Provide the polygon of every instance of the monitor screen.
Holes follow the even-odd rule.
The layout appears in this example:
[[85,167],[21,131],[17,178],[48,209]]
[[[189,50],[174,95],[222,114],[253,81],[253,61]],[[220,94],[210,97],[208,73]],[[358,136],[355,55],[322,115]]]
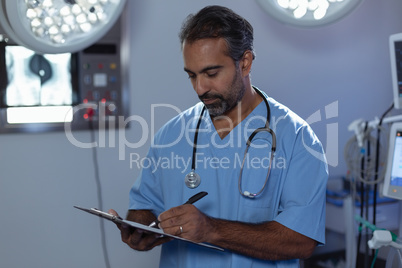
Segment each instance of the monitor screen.
[[394,107],[398,109],[402,108],[402,33],[398,33],[400,34],[395,34],[390,36],[389,43],[390,49],[391,69],[392,79],[392,83],[394,99]]
[[387,163],[385,177],[384,181],[383,194],[388,197],[402,200],[402,123],[394,123],[391,128],[389,143]]
[[[74,55],[70,53],[58,54],[40,54],[21,46],[3,43],[0,47],[0,80],[4,81],[0,83],[0,108],[7,109],[7,123],[12,124],[21,123],[59,122],[72,121],[71,115],[65,114],[65,112],[71,110],[71,106],[77,102],[77,90],[74,73],[75,68],[73,59]],[[59,106],[61,113],[57,118],[54,115]],[[34,112],[40,110],[45,112],[40,113]],[[45,110],[49,108],[49,113]]]

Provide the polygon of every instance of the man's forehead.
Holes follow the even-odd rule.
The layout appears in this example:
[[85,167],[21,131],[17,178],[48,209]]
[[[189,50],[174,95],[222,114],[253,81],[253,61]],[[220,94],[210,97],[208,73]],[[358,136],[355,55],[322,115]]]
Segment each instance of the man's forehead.
[[223,61],[231,60],[232,59],[228,56],[226,42],[222,39],[202,39],[192,42],[184,42],[183,47],[183,56],[185,68],[191,69],[193,65],[200,69],[207,68],[208,66],[221,65]]

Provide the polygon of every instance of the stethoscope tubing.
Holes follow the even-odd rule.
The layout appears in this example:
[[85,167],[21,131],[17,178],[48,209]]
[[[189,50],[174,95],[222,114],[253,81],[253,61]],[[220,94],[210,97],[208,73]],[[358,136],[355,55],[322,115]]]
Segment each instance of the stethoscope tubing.
[[[238,184],[239,191],[241,195],[250,198],[254,198],[262,193],[266,186],[271,171],[272,165],[273,160],[276,149],[276,136],[273,130],[269,127],[270,123],[270,108],[267,99],[263,93],[258,89],[254,88],[257,93],[261,96],[266,106],[267,110],[267,116],[265,126],[254,130],[247,140],[246,144],[246,148],[243,159],[240,172]],[[265,131],[271,133],[272,139],[271,152],[270,161],[266,178],[263,186],[259,192],[255,193],[251,193],[247,191],[242,191],[241,186],[243,169],[246,157],[250,146],[254,137],[259,133]],[[204,105],[199,117],[195,133],[193,145],[192,162],[192,169],[190,173],[186,175],[185,182],[188,187],[193,188],[197,187],[200,183],[200,181],[196,183],[188,183],[188,177],[194,178],[196,176],[200,179],[199,175],[195,173],[195,166],[197,146],[198,138],[198,134],[201,123],[204,113],[207,107]]]

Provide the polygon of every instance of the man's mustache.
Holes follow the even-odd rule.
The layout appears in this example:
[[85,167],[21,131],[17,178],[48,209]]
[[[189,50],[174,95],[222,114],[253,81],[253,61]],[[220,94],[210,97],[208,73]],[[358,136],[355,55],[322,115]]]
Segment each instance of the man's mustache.
[[223,96],[219,94],[215,94],[207,92],[200,96],[198,96],[201,101],[202,101],[206,99],[213,99],[215,98],[223,100]]

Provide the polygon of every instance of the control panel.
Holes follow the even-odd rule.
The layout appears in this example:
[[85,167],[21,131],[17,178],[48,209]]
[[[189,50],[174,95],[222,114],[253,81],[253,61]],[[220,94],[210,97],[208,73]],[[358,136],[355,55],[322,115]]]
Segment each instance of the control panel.
[[77,58],[79,63],[78,68],[78,72],[79,76],[78,80],[79,94],[79,104],[75,105],[74,110],[74,118],[72,126],[79,129],[86,128],[89,122],[96,127],[112,127],[116,128],[119,121],[118,118],[127,114],[125,103],[123,100],[123,95],[122,66],[120,56],[120,45],[113,43],[98,43],[78,53]]

